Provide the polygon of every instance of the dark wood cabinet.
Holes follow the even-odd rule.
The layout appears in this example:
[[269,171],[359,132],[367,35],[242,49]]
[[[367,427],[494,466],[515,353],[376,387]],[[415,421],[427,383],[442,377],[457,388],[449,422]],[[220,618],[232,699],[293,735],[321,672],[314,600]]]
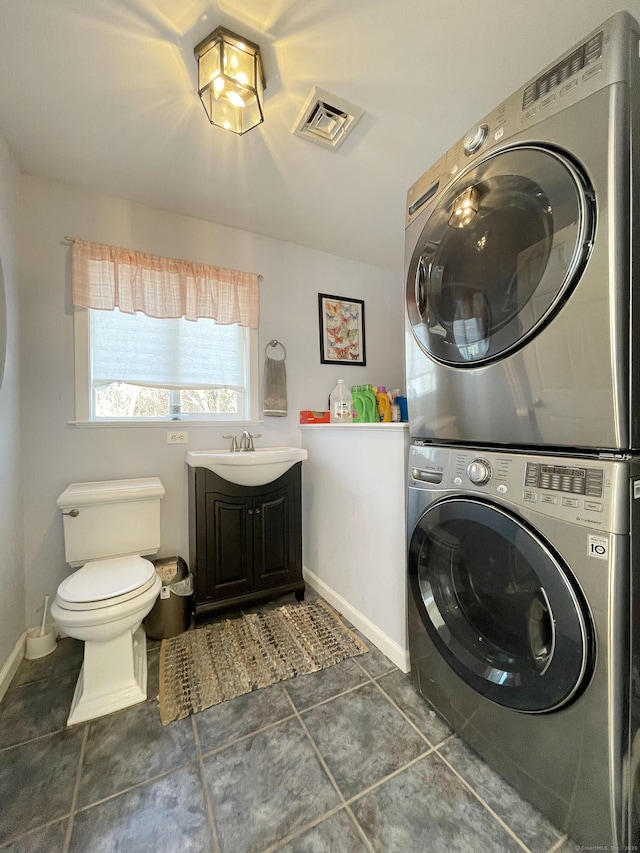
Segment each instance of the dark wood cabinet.
[[299,598],[303,597],[301,526],[301,463],[295,463],[284,475],[268,485],[253,487],[240,486],[227,481],[205,468],[189,467],[189,525],[191,570],[194,574],[197,614],[275,597],[290,592],[296,592]]

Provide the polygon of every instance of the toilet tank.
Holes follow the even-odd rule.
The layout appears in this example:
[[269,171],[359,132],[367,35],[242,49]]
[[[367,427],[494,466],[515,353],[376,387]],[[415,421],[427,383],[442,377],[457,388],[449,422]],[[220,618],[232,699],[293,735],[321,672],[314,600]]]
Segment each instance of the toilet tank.
[[63,513],[63,520],[66,562],[74,568],[89,561],[132,554],[147,555],[156,553],[160,546],[160,502],[166,491],[159,477],[146,478],[79,483],[71,483],[58,498],[57,503]]

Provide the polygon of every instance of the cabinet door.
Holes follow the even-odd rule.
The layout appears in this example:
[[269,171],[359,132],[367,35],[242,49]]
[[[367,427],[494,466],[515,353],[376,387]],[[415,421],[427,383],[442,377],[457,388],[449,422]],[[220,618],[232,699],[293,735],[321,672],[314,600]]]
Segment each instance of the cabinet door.
[[206,600],[216,600],[229,598],[246,593],[253,588],[252,545],[252,498],[231,496],[217,492],[207,492],[206,497]]
[[296,538],[296,507],[292,489],[287,485],[268,493],[255,497],[253,507],[254,535],[254,575],[256,588],[264,588],[281,585],[294,581],[300,570],[298,564]]
[[202,612],[218,609],[226,602],[237,604],[243,601],[262,600],[282,588],[283,592],[303,590],[301,528],[301,463],[297,463],[275,482],[254,488],[231,484],[205,468],[189,468],[189,524],[190,558],[195,580],[197,608]]

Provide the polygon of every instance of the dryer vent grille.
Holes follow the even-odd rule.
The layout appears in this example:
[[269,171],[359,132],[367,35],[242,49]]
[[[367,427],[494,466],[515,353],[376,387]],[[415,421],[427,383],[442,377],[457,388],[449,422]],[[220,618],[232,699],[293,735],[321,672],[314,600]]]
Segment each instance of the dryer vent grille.
[[339,147],[364,113],[362,109],[336,96],[317,87],[314,87],[301,112],[292,131],[296,135],[335,150]]

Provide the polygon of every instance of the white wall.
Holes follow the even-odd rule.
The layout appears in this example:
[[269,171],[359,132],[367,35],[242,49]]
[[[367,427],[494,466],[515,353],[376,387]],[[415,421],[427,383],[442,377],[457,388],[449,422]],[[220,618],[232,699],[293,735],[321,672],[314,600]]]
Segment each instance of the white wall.
[[[64,562],[61,521],[55,501],[69,482],[159,474],[168,490],[163,505],[161,555],[181,554],[188,559],[184,450],[225,446],[221,435],[230,428],[190,427],[188,447],[167,445],[164,428],[83,428],[67,425],[74,417],[73,323],[70,296],[70,247],[62,241],[65,235],[261,273],[260,376],[262,380],[264,348],[273,337],[283,342],[288,350],[287,366],[289,417],[266,419],[257,429],[262,444],[300,444],[299,409],[326,409],[327,397],[340,376],[350,385],[368,382],[402,388],[403,377],[401,276],[391,272],[268,238],[33,177],[21,178],[23,220],[20,262],[24,346],[23,350],[24,534],[27,617],[32,622],[45,594],[52,594],[68,570]],[[365,299],[367,368],[322,365],[319,358],[317,292]]]
[[408,426],[398,424],[306,426],[301,429],[302,444],[309,452],[303,484],[303,556],[306,579],[358,628],[403,671],[409,672],[406,601],[406,476],[409,441]]
[[0,391],[0,668],[25,628],[25,592],[22,551],[22,512],[21,445],[19,423],[20,409],[18,277],[17,272],[17,249],[19,170],[1,134],[0,137],[0,256],[6,296],[7,328],[7,351],[4,377]]

